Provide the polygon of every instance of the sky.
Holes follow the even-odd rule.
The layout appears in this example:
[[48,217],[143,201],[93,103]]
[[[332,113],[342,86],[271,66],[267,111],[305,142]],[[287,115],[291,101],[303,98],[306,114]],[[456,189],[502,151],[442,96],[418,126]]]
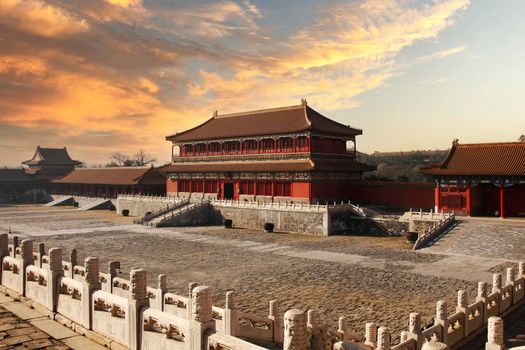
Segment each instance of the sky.
[[215,110],[225,113],[300,104],[301,98],[306,98],[309,106],[338,121],[364,130],[357,142],[358,150],[364,152],[449,148],[454,137],[463,142],[515,141],[525,130],[525,48],[523,44],[525,1],[519,0],[397,0],[324,1],[304,0],[201,0],[0,0],[0,165],[14,166],[31,157],[37,144],[46,147],[67,147],[72,157],[90,164],[106,164],[112,152],[132,153],[142,148],[162,163],[169,161],[171,150],[165,136],[194,126],[210,118]]

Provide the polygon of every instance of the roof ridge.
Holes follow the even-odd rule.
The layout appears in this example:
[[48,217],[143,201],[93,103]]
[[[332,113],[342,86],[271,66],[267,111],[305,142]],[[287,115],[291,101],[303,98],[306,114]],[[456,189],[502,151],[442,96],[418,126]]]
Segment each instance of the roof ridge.
[[303,105],[294,105],[292,106],[288,106],[272,108],[255,110],[248,111],[242,112],[231,113],[219,115],[214,116],[215,119],[229,118],[232,117],[243,116],[260,113],[267,112],[280,111],[294,109],[303,108]]
[[143,166],[122,166],[102,167],[89,167],[79,168],[75,168],[75,170],[89,170],[108,169],[148,169],[152,167],[149,165],[145,165]]
[[509,141],[507,142],[492,142],[478,143],[458,144],[458,147],[470,147],[489,146],[499,146],[516,145],[520,145],[525,146],[525,142],[517,141]]

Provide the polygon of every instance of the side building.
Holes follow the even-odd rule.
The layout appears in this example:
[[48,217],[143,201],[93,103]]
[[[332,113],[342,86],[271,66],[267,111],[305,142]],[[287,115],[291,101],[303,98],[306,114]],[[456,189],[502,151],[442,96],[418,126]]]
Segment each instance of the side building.
[[191,129],[166,137],[172,144],[172,163],[158,170],[167,174],[167,195],[182,197],[202,197],[233,200],[302,202],[311,203],[347,199],[350,180],[361,178],[362,173],[376,168],[356,161],[356,137],[362,134],[362,130],[338,123],[322,115],[307,105],[303,99],[301,105],[239,113],[219,115],[216,111],[211,119]]
[[424,174],[433,178],[436,184],[435,191],[435,206],[436,210],[454,211],[468,215],[477,216],[498,216],[502,217],[515,216],[525,216],[525,142],[486,143],[474,144],[459,144],[458,140],[454,140],[451,150],[447,157],[441,164],[422,168],[419,170]]
[[166,185],[164,177],[158,173],[156,169],[150,166],[144,166],[142,167],[118,167],[96,168],[77,168],[68,174],[52,181],[56,193],[89,197],[93,197],[116,198],[118,194],[159,195],[165,194],[166,189]]

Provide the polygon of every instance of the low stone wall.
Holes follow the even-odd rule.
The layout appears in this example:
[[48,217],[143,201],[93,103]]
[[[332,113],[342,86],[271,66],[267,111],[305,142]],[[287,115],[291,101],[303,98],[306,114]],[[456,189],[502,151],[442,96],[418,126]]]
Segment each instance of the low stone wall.
[[77,206],[82,207],[101,200],[106,199],[110,200],[112,204],[116,207],[117,201],[117,199],[113,198],[91,197],[82,196],[70,195],[58,195],[54,194],[49,196],[49,201],[53,201],[68,197],[73,197],[75,201],[80,205]]
[[137,198],[137,197],[118,196],[116,200],[116,206],[118,214],[122,214],[122,210],[129,210],[129,216],[140,217],[144,216],[148,212],[153,212],[161,210],[178,202],[179,200],[178,198],[170,197],[150,197],[146,196]]
[[283,209],[253,208],[249,208],[214,205],[211,209],[211,223],[216,224],[222,223],[224,219],[229,219],[233,221],[233,226],[236,227],[256,229],[262,229],[265,223],[274,223],[274,231],[286,232],[305,233],[315,235],[326,235],[330,234],[328,215],[326,211],[315,212],[305,211],[295,211]]

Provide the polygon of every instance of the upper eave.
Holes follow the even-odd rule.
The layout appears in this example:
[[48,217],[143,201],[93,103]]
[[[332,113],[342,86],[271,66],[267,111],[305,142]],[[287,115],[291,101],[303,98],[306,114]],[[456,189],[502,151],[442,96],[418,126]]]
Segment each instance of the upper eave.
[[246,137],[250,137],[285,134],[308,132],[319,134],[351,138],[362,134],[362,130],[347,126],[325,117],[304,103],[300,105],[221,115],[215,113],[213,117],[195,127],[182,132],[167,136],[166,140],[176,143]]

